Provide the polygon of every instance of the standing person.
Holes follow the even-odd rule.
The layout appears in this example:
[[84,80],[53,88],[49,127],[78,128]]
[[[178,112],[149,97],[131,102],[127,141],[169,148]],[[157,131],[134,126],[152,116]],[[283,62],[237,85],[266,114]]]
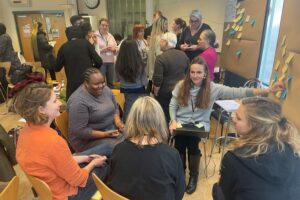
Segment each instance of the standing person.
[[202,15],[200,11],[198,10],[193,10],[190,15],[189,20],[189,26],[188,26],[183,30],[179,43],[181,51],[182,50],[186,53],[190,60],[199,55],[202,51],[199,47],[197,42],[201,32],[207,29],[211,29],[212,28],[208,25],[204,23],[202,23]]
[[[253,97],[243,99],[239,108],[233,117],[233,123],[237,132],[240,136],[238,140],[231,145],[231,149],[224,156],[221,167],[221,175],[219,185],[214,188],[220,187],[224,195],[226,200],[252,199],[259,200],[264,200],[268,199],[277,200],[297,200],[300,196],[300,136],[300,131],[283,116],[281,106],[277,103],[267,98],[257,97]],[[221,196],[214,196],[214,200],[219,200]]]
[[167,32],[168,23],[166,18],[162,16],[161,16],[153,23],[150,41],[149,51],[148,55],[147,66],[147,76],[150,81],[148,86],[150,90],[152,87],[152,78],[154,69],[154,65],[156,57],[157,56],[163,52],[160,49],[160,40],[163,34]]
[[[19,164],[23,171],[27,174],[38,178],[46,182],[50,188],[53,200],[89,200],[97,190],[92,180],[91,172],[96,173],[103,179],[105,178],[107,169],[106,160],[106,156],[102,156],[94,154],[90,156],[87,151],[79,155],[73,156],[70,151],[66,142],[54,129],[50,128],[50,125],[53,121],[60,113],[61,102],[57,99],[52,87],[43,83],[33,83],[28,85],[17,93],[14,103],[15,110],[26,120],[26,125],[21,129],[16,150],[16,157]],[[81,169],[79,165],[86,165]]]
[[[151,25],[146,28],[145,27],[144,35],[144,39],[147,40],[148,40],[148,37],[150,37],[152,30],[153,24],[151,24]],[[161,11],[159,10],[157,10],[153,15],[153,22],[155,22],[159,17],[163,16]]]
[[180,200],[183,198],[185,183],[180,157],[177,151],[166,144],[168,137],[168,132],[164,116],[162,109],[157,101],[151,97],[140,97],[133,105],[126,122],[125,133],[126,140],[116,146],[113,152],[110,170],[107,180],[107,184],[111,189],[124,196],[132,200]]
[[172,95],[172,91],[174,87],[178,81],[183,79],[185,75],[185,71],[186,71],[189,65],[189,60],[185,53],[179,50],[175,49],[177,41],[176,35],[170,32],[166,32],[162,37],[160,42],[160,46],[162,53],[156,57],[155,65],[153,77],[153,92],[156,99],[162,107],[166,117],[167,122],[171,121],[170,120],[169,111],[169,105]]
[[[177,123],[184,124],[197,124],[201,123],[204,127],[205,131],[210,131],[210,115],[214,101],[221,98],[224,99],[232,99],[264,94],[277,91],[282,90],[284,86],[281,82],[277,82],[271,86],[273,87],[263,89],[243,88],[233,88],[211,82],[209,78],[207,64],[201,58],[197,57],[192,61],[184,80],[178,83],[172,93],[172,97],[169,108],[171,121],[169,126],[171,133],[176,129]],[[199,147],[199,139],[195,137],[183,136],[175,136],[175,147],[179,152],[181,156],[183,164],[185,164],[186,148],[188,151],[188,160],[190,177],[189,182],[186,188],[186,192],[189,194],[193,193],[196,189],[197,185],[199,170],[199,166],[201,154]]]
[[144,38],[144,25],[140,24],[135,24],[133,28],[133,38],[136,42],[138,46],[138,49],[141,55],[143,62],[145,65],[147,64],[148,54],[149,49],[147,41]]
[[215,48],[219,47],[218,46],[216,43],[216,36],[214,32],[212,30],[208,29],[202,32],[198,40],[198,45],[201,50],[203,50],[203,52],[198,56],[200,57],[206,62],[208,66],[209,76],[211,81],[214,81],[215,77],[214,74],[214,70],[217,60],[217,54]]
[[123,41],[120,48],[116,63],[116,74],[120,82],[120,90],[125,96],[125,104],[124,108],[123,121],[126,122],[127,117],[132,106],[132,105],[138,97],[145,95],[145,87],[147,84],[147,79],[146,74],[145,65],[142,60],[136,41],[126,39],[128,40]]
[[87,68],[93,67],[100,68],[102,64],[102,60],[97,53],[94,46],[82,35],[82,31],[80,27],[72,27],[71,34],[72,40],[69,41],[63,44],[60,48],[57,55],[56,67],[55,70],[60,71],[64,66],[67,79],[66,97],[67,101],[71,95],[84,81],[83,73]]
[[67,27],[65,31],[66,36],[69,42],[72,38],[72,34],[71,32],[75,29],[70,28],[75,26],[78,27],[84,22],[84,18],[83,20],[82,16],[78,15],[74,15],[70,17],[70,20],[71,26]]
[[112,34],[109,33],[109,23],[108,19],[104,18],[101,18],[99,22],[99,30],[95,32],[95,33],[97,37],[97,44],[99,48],[99,52],[98,53],[102,59],[103,63],[101,68],[101,72],[106,79],[107,85],[107,86],[111,88],[113,87],[114,75],[114,56],[117,50],[117,44]]
[[179,18],[175,18],[172,23],[171,28],[173,33],[176,34],[177,38],[177,42],[176,49],[180,49],[180,47],[179,43],[182,32],[186,27],[186,23],[183,19]]
[[41,66],[45,69],[46,77],[47,80],[47,75],[49,71],[52,80],[56,80],[55,67],[55,59],[53,53],[53,46],[50,45],[46,37],[46,33],[43,30],[43,26],[41,22],[37,22],[38,26],[37,39],[37,46],[38,50],[39,58],[41,62]]

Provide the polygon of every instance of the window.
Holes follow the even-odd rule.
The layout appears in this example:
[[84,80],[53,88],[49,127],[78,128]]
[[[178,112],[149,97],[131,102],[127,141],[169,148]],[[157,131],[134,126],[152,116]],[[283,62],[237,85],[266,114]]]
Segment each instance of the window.
[[271,76],[274,63],[275,54],[276,50],[278,37],[280,26],[281,17],[282,13],[283,5],[284,0],[270,0],[270,7],[269,14],[267,17],[267,25],[264,38],[263,47],[260,66],[259,69],[259,80],[262,81],[262,82],[264,86],[268,86],[270,81]]
[[146,22],[146,11],[145,0],[109,0],[108,2],[107,0],[108,14],[108,18],[110,22],[110,32],[113,34],[119,33],[123,36],[132,35],[132,29],[134,24],[145,24]]

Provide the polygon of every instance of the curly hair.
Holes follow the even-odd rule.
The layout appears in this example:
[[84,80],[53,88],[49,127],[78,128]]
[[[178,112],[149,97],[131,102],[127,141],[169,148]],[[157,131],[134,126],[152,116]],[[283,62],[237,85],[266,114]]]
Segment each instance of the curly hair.
[[14,108],[16,112],[20,115],[28,122],[39,125],[47,123],[49,118],[48,115],[43,114],[39,112],[39,107],[42,106],[43,108],[50,99],[52,91],[52,87],[42,82],[38,82],[40,83],[32,83],[28,85],[20,91],[19,91],[15,97],[14,102]]
[[286,144],[290,145],[296,155],[300,158],[300,133],[295,126],[282,115],[282,110],[280,105],[274,101],[268,98],[262,97],[250,97],[242,99],[241,105],[245,107],[246,118],[251,128],[250,132],[244,135],[238,140],[231,145],[231,148],[243,148],[244,150],[241,156],[248,157],[255,157],[266,153],[271,147],[274,143],[280,151],[284,151]]

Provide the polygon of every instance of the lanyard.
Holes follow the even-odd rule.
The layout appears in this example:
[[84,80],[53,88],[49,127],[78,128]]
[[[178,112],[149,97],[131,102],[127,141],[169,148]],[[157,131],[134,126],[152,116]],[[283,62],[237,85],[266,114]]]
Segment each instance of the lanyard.
[[99,33],[102,39],[106,44],[106,48],[108,45],[108,41],[107,37],[104,37],[100,32],[99,30]]
[[191,103],[193,114],[195,110],[194,104],[192,99],[192,95],[191,97]]

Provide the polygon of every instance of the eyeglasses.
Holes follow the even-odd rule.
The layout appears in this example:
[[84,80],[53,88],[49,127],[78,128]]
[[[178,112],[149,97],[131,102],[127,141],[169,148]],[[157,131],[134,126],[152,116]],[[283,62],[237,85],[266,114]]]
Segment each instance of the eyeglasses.
[[192,19],[188,20],[191,22],[189,23],[198,23],[199,21],[199,19],[195,20],[190,20]]

